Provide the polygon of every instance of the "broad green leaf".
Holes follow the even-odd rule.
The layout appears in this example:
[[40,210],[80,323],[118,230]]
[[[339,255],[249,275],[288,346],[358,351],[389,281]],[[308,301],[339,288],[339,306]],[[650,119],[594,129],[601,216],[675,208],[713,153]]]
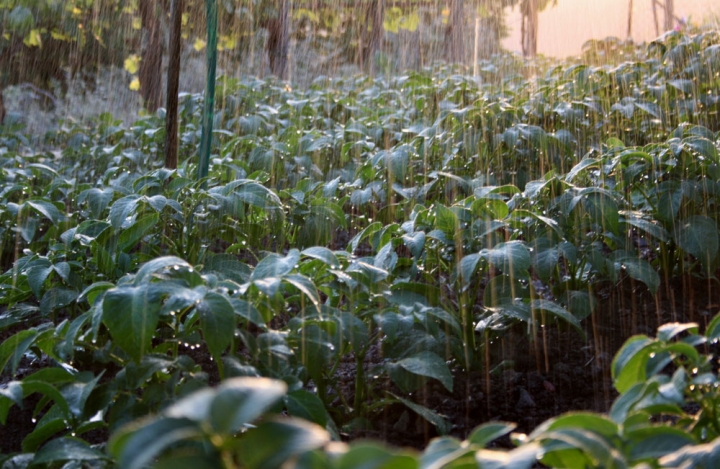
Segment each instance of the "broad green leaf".
[[448,238],[453,239],[457,230],[459,229],[459,221],[456,214],[450,209],[441,204],[436,204],[435,209],[435,228],[445,233]]
[[111,206],[109,216],[113,228],[117,230],[120,229],[125,222],[127,218],[133,214],[141,198],[141,196],[134,194],[116,200]]
[[720,467],[720,438],[716,438],[708,443],[696,445],[691,445],[683,446],[678,450],[659,458],[658,462],[662,468],[700,467],[709,468]]
[[[200,327],[202,331],[205,342],[211,354],[217,360],[222,353],[231,343],[234,335],[236,323],[235,314],[235,310],[226,297],[218,293],[212,292],[208,292],[205,296],[195,307],[199,314],[200,318]],[[107,300],[107,294],[103,303],[106,304]]]
[[481,257],[481,254],[470,254],[463,257],[458,264],[457,269],[458,275],[458,279],[465,290],[470,284],[474,273],[477,268],[478,263]]
[[512,423],[498,422],[492,422],[490,423],[486,423],[476,427],[468,437],[468,442],[477,447],[484,448],[492,441],[509,433],[515,429],[516,425]]
[[514,303],[518,299],[530,298],[530,289],[518,279],[507,275],[498,275],[490,280],[486,286],[484,293],[484,303],[486,307],[493,307],[501,305],[510,304]]
[[273,277],[282,277],[288,274],[295,268],[299,261],[300,257],[300,252],[295,249],[291,249],[288,253],[288,255],[283,257],[273,253],[269,254],[257,264],[251,276],[251,281],[255,281]]
[[611,370],[615,388],[621,393],[625,392],[638,382],[644,382],[646,378],[646,366],[655,341],[643,335],[639,335],[629,338],[615,356],[611,366]]
[[706,270],[711,266],[717,255],[720,242],[717,225],[714,220],[705,216],[694,216],[680,222],[675,232],[675,239],[677,243],[686,253],[690,254],[700,261]]
[[424,248],[426,237],[425,232],[420,231],[410,234],[406,234],[402,236],[403,241],[410,251],[412,255],[415,259],[419,259],[420,256]]
[[147,234],[150,230],[156,226],[159,221],[160,217],[157,213],[152,213],[139,219],[122,231],[118,238],[118,249],[125,251],[135,246],[140,239]]
[[316,288],[311,279],[303,275],[297,274],[286,275],[283,280],[299,290],[306,296],[307,296],[316,307],[319,307],[320,303],[320,299]]
[[678,450],[686,446],[697,443],[690,433],[679,428],[675,428],[668,426],[648,426],[648,427],[630,430],[625,433],[626,438],[631,442],[630,449],[630,457],[636,460],[642,460],[648,458],[659,458]]
[[325,430],[318,426],[301,420],[290,419],[264,421],[256,428],[248,430],[237,443],[237,452],[243,466],[251,469],[262,468],[280,467],[294,457],[321,447],[330,442],[330,436]]
[[531,260],[530,253],[523,241],[511,241],[504,243],[500,243],[490,250],[484,249],[480,252],[480,256],[486,258],[488,262],[505,274],[518,278],[524,278],[528,276],[528,270],[531,265]]
[[287,391],[287,386],[284,382],[265,378],[255,378],[242,377],[225,380],[218,388],[215,396],[211,402],[209,410],[209,422],[217,432],[224,434],[234,434],[259,417],[283,397]]
[[683,144],[690,148],[695,152],[696,152],[702,157],[707,158],[711,162],[716,164],[720,162],[720,158],[717,148],[713,142],[705,138],[699,137],[689,137],[683,140]]
[[36,265],[29,268],[26,273],[28,282],[28,284],[36,297],[40,298],[44,284],[50,274],[54,270],[52,265],[43,266],[41,265]]
[[338,259],[333,252],[329,249],[324,247],[317,246],[305,249],[300,253],[301,255],[321,260],[331,268],[339,268],[340,266]]
[[64,215],[59,211],[57,207],[50,202],[46,200],[38,199],[31,199],[33,200],[28,200],[24,203],[42,215],[56,225],[65,219]]
[[102,189],[98,188],[92,188],[82,192],[78,196],[78,202],[87,202],[92,218],[100,219],[104,211],[111,202],[114,195],[114,190],[111,188],[106,188]]
[[107,291],[103,299],[103,321],[107,327],[115,343],[120,347],[137,362],[139,363],[143,355],[150,349],[151,341],[156,329],[159,320],[160,306],[160,294],[149,284],[138,286],[124,285]]
[[436,412],[426,407],[413,402],[390,393],[392,396],[421,417],[435,426],[440,435],[447,435],[453,426],[444,418]]
[[444,360],[434,353],[427,351],[397,361],[396,364],[412,374],[423,376],[436,379],[442,383],[445,388],[452,392],[453,386],[453,379],[447,364]]
[[[667,323],[658,327],[656,338],[660,341],[667,342],[669,341],[679,334],[683,332],[688,331],[691,333],[697,333],[698,324],[694,323]],[[710,329],[708,326],[708,330]]]
[[40,450],[36,452],[33,460],[33,464],[49,464],[58,461],[65,461],[72,460],[76,461],[87,460],[109,459],[107,455],[97,450],[92,448],[84,441],[77,439],[65,437],[53,440],[44,445]]
[[528,469],[532,467],[536,464],[538,459],[543,453],[543,449],[541,445],[530,443],[509,451],[488,450],[484,449],[477,451],[475,457],[478,467],[485,469]]
[[530,308],[535,311],[547,312],[563,320],[576,328],[580,334],[584,336],[584,332],[577,318],[564,308],[556,303],[552,301],[541,299],[537,300],[533,300],[530,304]]
[[660,278],[657,272],[646,260],[629,255],[622,255],[618,256],[612,256],[617,264],[618,262],[630,277],[643,283],[646,285],[652,294],[656,294],[660,284]]
[[301,389],[288,393],[285,397],[285,405],[289,414],[294,417],[301,418],[319,425],[324,428],[327,423],[327,412],[323,403],[317,395]]
[[419,469],[419,462],[414,454],[406,450],[394,450],[388,447],[384,447],[380,443],[370,442],[358,442],[350,447],[338,460],[336,468],[341,469],[361,469],[365,468],[384,469]]
[[39,330],[35,328],[30,328],[17,333],[5,340],[0,346],[0,374],[4,371],[6,367],[10,364],[10,372],[14,376],[20,361],[25,353],[34,342],[40,334]]
[[171,446],[181,441],[194,439],[202,435],[202,430],[197,422],[183,418],[163,418],[142,423],[139,427],[135,424],[128,425],[112,436],[108,444],[108,449],[116,459],[120,469],[135,469],[145,467]]
[[166,256],[157,258],[145,263],[138,271],[133,282],[135,286],[139,286],[144,283],[149,281],[151,277],[159,271],[172,268],[174,270],[178,271],[182,268],[192,270],[192,266],[184,260],[174,256]]

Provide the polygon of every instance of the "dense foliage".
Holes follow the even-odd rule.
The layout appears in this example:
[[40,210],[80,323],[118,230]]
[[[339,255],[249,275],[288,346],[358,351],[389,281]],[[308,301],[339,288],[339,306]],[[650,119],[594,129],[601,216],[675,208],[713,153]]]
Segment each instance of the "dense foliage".
[[[674,467],[682,461],[713,468],[718,434],[716,368],[710,350],[720,334],[716,319],[701,336],[696,325],[666,325],[655,338],[632,337],[613,362],[614,385],[621,394],[609,415],[569,414],[544,424],[507,453],[482,448],[513,429],[509,424],[483,425],[463,442],[447,436],[433,441],[422,456],[365,443],[335,444],[342,430],[370,422],[387,405],[402,403],[447,435],[452,426],[442,416],[412,400],[411,393],[432,379],[452,391],[454,373],[490,368],[492,341],[512,328],[524,327],[530,341],[546,326],[584,330],[582,321],[596,310],[595,285],[630,277],[655,293],[664,278],[687,274],[712,280],[720,263],[717,208],[720,195],[720,34],[710,31],[692,35],[671,32],[619,66],[558,65],[528,79],[531,68],[507,56],[483,63],[480,81],[440,68],[398,77],[321,78],[304,91],[274,81],[221,79],[211,176],[195,181],[201,96],[184,95],[181,107],[181,152],[187,158],[178,170],[162,169],[163,115],[147,116],[126,127],[106,114],[89,127],[70,124],[36,142],[9,125],[0,132],[0,333],[4,339],[0,347],[0,420],[4,423],[12,406],[34,405],[35,430],[23,440],[23,455],[6,455],[11,468],[36,464],[138,467],[162,454],[161,467],[186,459],[194,467],[276,467],[289,460],[306,467],[443,467],[528,467],[537,460],[556,467]],[[340,387],[335,371],[354,361],[355,386],[351,396]],[[379,351],[383,359],[371,364],[367,355]],[[107,447],[95,438],[112,433]],[[271,417],[284,410],[292,419]]]

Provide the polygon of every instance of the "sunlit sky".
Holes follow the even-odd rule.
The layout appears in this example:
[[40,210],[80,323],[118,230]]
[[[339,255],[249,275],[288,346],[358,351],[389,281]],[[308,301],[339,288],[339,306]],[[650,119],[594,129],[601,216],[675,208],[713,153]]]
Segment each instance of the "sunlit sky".
[[[583,43],[589,39],[613,36],[625,39],[627,34],[629,0],[558,0],[556,7],[550,6],[539,14],[538,52],[546,56],[565,57],[580,54]],[[718,22],[720,17],[720,0],[675,0],[675,16],[689,18],[692,23],[701,23],[705,21]],[[636,41],[649,41],[656,37],[651,0],[633,0],[632,38]],[[510,36],[504,40],[503,44],[506,49],[521,52],[521,19],[519,8],[509,11],[507,22],[510,29]],[[664,20],[664,11],[658,6],[658,16],[661,32]]]

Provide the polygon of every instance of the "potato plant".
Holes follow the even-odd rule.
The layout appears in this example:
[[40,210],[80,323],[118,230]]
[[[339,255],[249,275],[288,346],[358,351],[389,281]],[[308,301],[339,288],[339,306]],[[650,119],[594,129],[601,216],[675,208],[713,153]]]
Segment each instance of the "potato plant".
[[[127,126],[105,114],[88,126],[65,122],[57,132],[33,139],[13,125],[0,129],[0,373],[0,422],[5,424],[11,408],[31,405],[35,428],[23,440],[22,453],[2,456],[10,467],[41,465],[80,467],[204,464],[209,467],[360,467],[529,467],[537,461],[556,467],[671,467],[684,461],[694,467],[713,467],[718,427],[712,352],[718,336],[716,318],[702,334],[696,324],[662,326],[656,338],[633,336],[619,352],[611,368],[619,397],[608,415],[578,413],[559,416],[525,436],[516,435],[512,452],[485,448],[489,442],[512,431],[512,424],[487,423],[462,440],[449,436],[453,423],[411,396],[432,381],[452,393],[457,373],[490,372],[494,340],[519,329],[532,342],[545,326],[585,335],[586,319],[598,314],[597,286],[631,278],[654,296],[664,280],[687,274],[713,283],[720,263],[718,226],[720,34],[707,31],[691,35],[671,32],[620,66],[556,64],[529,80],[521,75],[522,67],[505,56],[484,63],[480,82],[445,66],[393,77],[324,78],[302,91],[273,80],[221,78],[209,177],[195,181],[202,96],[182,96],[180,148],[184,161],[176,171],[162,168],[163,114],[142,117]],[[402,404],[442,434],[421,454],[370,443],[338,443],[342,434],[377,417],[389,405]],[[337,374],[350,363],[355,369],[351,393]]]

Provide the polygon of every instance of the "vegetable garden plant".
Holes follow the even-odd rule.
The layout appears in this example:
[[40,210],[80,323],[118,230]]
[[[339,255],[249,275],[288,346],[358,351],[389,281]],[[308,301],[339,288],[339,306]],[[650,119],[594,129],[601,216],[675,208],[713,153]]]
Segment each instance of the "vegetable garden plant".
[[[0,456],[3,467],[423,467],[529,468],[538,462],[551,467],[718,467],[720,463],[717,358],[720,320],[660,326],[654,338],[635,334],[617,353],[610,369],[618,396],[607,414],[572,412],[547,421],[526,436],[504,422],[485,423],[461,439],[452,436],[452,421],[413,400],[411,393],[434,381],[452,392],[455,375],[494,368],[493,341],[521,328],[528,341],[538,340],[547,326],[583,334],[597,313],[597,286],[630,278],[654,295],[666,280],[685,275],[715,284],[720,263],[717,207],[720,194],[720,34],[712,30],[690,34],[671,32],[619,65],[555,64],[529,80],[525,65],[506,55],[483,63],[479,81],[446,66],[395,77],[320,78],[305,91],[271,80],[221,78],[209,177],[194,180],[202,99],[194,94],[182,97],[180,146],[186,160],[176,171],[162,168],[163,114],[145,116],[127,127],[106,114],[89,124],[64,123],[60,129],[35,140],[11,124],[0,129],[0,338],[0,423],[17,407],[32,409],[34,428],[22,441],[22,452]],[[387,406],[399,404],[428,421],[439,435],[421,452],[340,438],[350,429],[369,423]],[[349,393],[339,384],[338,369],[353,367],[355,388]],[[509,434],[515,449],[501,450],[491,442]]]

